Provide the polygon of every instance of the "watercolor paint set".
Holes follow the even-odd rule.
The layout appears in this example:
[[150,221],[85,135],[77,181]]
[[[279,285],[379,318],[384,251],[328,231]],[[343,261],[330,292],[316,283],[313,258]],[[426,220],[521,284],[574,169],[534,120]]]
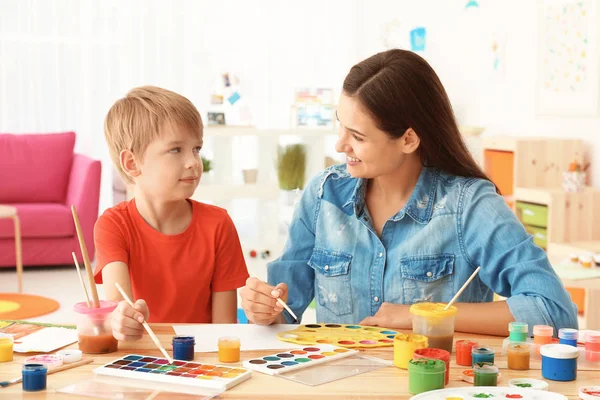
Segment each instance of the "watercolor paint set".
[[293,330],[278,333],[278,338],[283,341],[293,343],[305,345],[314,344],[328,344],[348,348],[365,348],[388,347],[393,346],[397,331],[385,328],[368,326],[340,324],[309,324],[307,325],[302,325]]
[[271,375],[277,375],[300,369],[311,367],[317,365],[345,358],[359,353],[358,351],[345,348],[328,345],[319,345],[317,346],[307,347],[300,349],[296,349],[285,352],[280,352],[264,357],[247,360],[242,363],[245,368]]
[[191,386],[214,389],[227,390],[250,378],[252,373],[249,369],[220,365],[181,361],[175,360],[172,365],[165,359],[140,355],[130,354],[105,365],[94,370],[95,374],[110,376]]

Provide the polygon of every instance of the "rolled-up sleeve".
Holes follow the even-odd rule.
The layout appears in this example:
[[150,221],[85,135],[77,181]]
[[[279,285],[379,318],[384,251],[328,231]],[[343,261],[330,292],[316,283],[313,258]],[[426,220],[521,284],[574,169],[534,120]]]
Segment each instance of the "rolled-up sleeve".
[[[268,264],[268,281],[272,286],[282,282],[288,285],[288,305],[301,320],[302,315],[314,297],[314,271],[308,264],[315,242],[315,226],[319,202],[318,193],[321,180],[321,174],[312,179],[306,187],[299,202],[296,206],[289,229],[289,235],[281,257]],[[293,318],[284,311],[284,315],[287,323],[293,323]]]
[[458,232],[462,251],[467,260],[474,268],[481,266],[479,277],[482,282],[498,294],[507,298],[507,303],[516,321],[528,323],[530,332],[534,325],[549,325],[554,327],[556,333],[561,328],[578,328],[577,309],[549,262],[545,252],[533,242],[533,237],[527,233],[523,226],[501,196],[496,193],[493,184],[484,180],[472,180],[463,189],[460,200]]

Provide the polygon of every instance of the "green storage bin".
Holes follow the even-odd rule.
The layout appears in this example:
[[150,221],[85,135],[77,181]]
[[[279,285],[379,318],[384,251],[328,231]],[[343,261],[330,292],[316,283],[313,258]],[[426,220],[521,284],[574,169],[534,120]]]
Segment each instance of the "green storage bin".
[[516,205],[521,222],[525,225],[530,225],[538,227],[544,227],[544,228],[548,226],[548,210],[547,206],[534,204],[530,203],[521,202],[517,202]]
[[525,225],[526,230],[528,233],[533,235],[534,243],[540,247],[546,250],[548,241],[547,236],[547,229],[545,228],[541,228],[533,226]]

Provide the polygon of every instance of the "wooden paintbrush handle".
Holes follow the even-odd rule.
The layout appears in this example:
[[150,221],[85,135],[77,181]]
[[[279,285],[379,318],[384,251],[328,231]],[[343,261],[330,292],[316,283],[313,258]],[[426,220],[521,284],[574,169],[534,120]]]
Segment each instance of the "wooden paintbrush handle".
[[90,285],[90,289],[92,293],[93,306],[98,309],[99,305],[99,300],[97,291],[94,279],[93,273],[89,259],[85,242],[81,228],[80,223],[77,212],[74,205],[71,207],[77,235],[84,262]]
[[51,369],[48,370],[48,374],[52,374],[80,366],[88,364],[94,361],[90,358],[85,358],[79,361],[67,364],[63,364],[63,365],[57,368]]

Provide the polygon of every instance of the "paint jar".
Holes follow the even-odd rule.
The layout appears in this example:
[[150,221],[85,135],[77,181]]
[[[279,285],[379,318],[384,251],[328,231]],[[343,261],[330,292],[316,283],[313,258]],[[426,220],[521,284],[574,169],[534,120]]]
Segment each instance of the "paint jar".
[[448,384],[449,380],[450,364],[450,353],[445,350],[432,348],[425,348],[421,349],[415,350],[413,358],[414,360],[419,359],[435,359],[443,361],[446,365],[445,380],[445,384]]
[[472,359],[473,367],[477,363],[487,363],[494,364],[495,357],[495,353],[494,349],[488,348],[482,348],[472,347]]
[[225,363],[240,362],[240,339],[236,337],[220,337],[218,343],[218,353],[219,361]]
[[118,348],[118,341],[112,336],[111,318],[111,314],[118,304],[117,302],[101,300],[98,308],[90,307],[84,302],[76,303],[73,309],[76,313],[77,318],[76,322],[78,332],[79,348],[83,353],[94,354],[102,354],[116,352]]
[[509,342],[525,342],[527,338],[528,328],[528,324],[520,322],[509,322]]
[[508,349],[508,368],[514,370],[530,370],[530,346],[525,343],[510,343]]
[[600,362],[600,331],[587,331],[586,333],[585,340],[586,360],[594,362]]
[[473,366],[474,380],[474,386],[497,386],[498,374],[499,370],[495,365],[491,363],[484,363],[477,363]]
[[42,364],[24,364],[22,368],[22,383],[23,391],[30,392],[45,390],[47,385],[47,372],[48,370],[46,366]]
[[566,328],[561,328],[563,329],[559,329],[558,335],[560,342],[560,344],[563,344],[572,346],[577,347],[578,334],[579,334],[578,330],[574,329]]
[[394,365],[399,368],[404,369],[408,369],[409,361],[413,358],[415,350],[428,347],[428,340],[426,336],[415,334],[397,334],[394,339]]
[[541,345],[550,344],[552,340],[553,332],[553,327],[545,325],[535,325],[533,328],[534,344]]
[[428,338],[429,347],[442,349],[452,353],[455,318],[458,311],[455,306],[451,306],[448,310],[444,310],[447,304],[441,303],[416,303],[409,308],[412,315],[412,325],[413,333],[424,335]]
[[180,335],[182,336],[174,336],[172,339],[173,355],[173,359],[177,360],[186,361],[193,361],[194,357],[195,336],[186,336]]
[[593,261],[591,256],[587,255],[583,256],[582,255],[579,259],[580,263],[583,268],[591,268],[593,264]]
[[0,362],[7,362],[13,360],[13,349],[14,341],[13,336],[8,334],[0,333]]
[[572,381],[576,379],[577,373],[577,359],[579,355],[579,352],[577,348],[572,346],[560,344],[549,344],[541,347],[540,352],[542,356],[542,376],[546,379],[558,381]]
[[476,341],[466,340],[460,340],[456,342],[456,361],[458,365],[465,366],[473,366],[472,357],[472,350],[474,347],[478,347],[478,343]]
[[419,359],[410,361],[408,365],[409,383],[409,392],[414,395],[433,390],[442,389],[444,388],[446,365],[443,361],[431,359]]

